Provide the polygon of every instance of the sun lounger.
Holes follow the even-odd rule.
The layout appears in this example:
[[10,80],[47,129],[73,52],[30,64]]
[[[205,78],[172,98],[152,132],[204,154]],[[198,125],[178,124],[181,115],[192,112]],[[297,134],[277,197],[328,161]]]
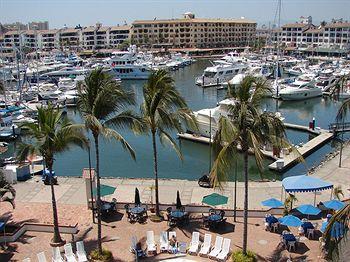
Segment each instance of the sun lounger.
[[167,232],[163,231],[162,231],[160,235],[160,251],[163,252],[167,251],[168,249],[168,241]]
[[37,254],[38,261],[41,262],[47,262],[46,257],[44,252],[41,252]]
[[73,252],[71,243],[68,243],[64,245],[65,255],[67,262],[77,262],[76,258]]
[[209,253],[211,246],[211,236],[212,238],[211,234],[205,234],[204,239],[204,241],[201,247],[199,254],[201,256],[207,256],[208,252]]
[[224,237],[222,249],[220,253],[217,256],[217,260],[221,261],[225,261],[227,258],[230,251],[230,249],[231,239],[225,238]]
[[208,257],[212,259],[216,258],[216,257],[220,252],[222,250],[222,246],[223,238],[221,236],[217,236],[216,239],[215,244],[213,248],[210,252],[208,256]]
[[64,261],[61,255],[59,247],[53,247],[52,250],[52,262],[62,262]]
[[188,254],[195,254],[197,255],[199,247],[200,242],[199,240],[199,236],[200,236],[199,232],[193,232],[192,235],[192,237],[188,252]]
[[154,239],[154,232],[152,231],[147,231],[146,235],[147,237],[147,242],[146,240],[147,248],[147,253],[155,253],[157,249],[156,246]]
[[87,260],[86,252],[85,250],[83,241],[80,241],[76,243],[76,246],[77,250],[76,254],[78,258],[78,262],[86,262]]

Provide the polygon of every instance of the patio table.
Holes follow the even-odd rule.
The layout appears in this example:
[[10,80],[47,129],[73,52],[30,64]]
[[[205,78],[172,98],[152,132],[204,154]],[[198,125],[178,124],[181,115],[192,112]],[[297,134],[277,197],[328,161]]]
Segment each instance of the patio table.
[[300,226],[303,228],[305,235],[307,231],[309,229],[314,229],[314,227],[312,223],[308,221],[306,222],[305,222]]
[[289,242],[296,241],[296,240],[295,236],[291,233],[287,233],[289,234],[285,234],[284,233],[283,238],[286,243],[287,245],[288,243]]
[[185,214],[185,212],[177,210],[171,212],[171,217],[176,218],[182,218]]
[[271,215],[271,216],[266,217],[265,220],[269,225],[270,227],[271,225],[271,224],[279,222],[277,221],[279,220],[275,217]]
[[210,221],[214,222],[218,221],[222,219],[221,215],[217,214],[213,214],[209,216],[208,219]]
[[134,214],[140,214],[144,212],[145,210],[146,209],[140,206],[135,206],[137,207],[130,208],[130,212]]

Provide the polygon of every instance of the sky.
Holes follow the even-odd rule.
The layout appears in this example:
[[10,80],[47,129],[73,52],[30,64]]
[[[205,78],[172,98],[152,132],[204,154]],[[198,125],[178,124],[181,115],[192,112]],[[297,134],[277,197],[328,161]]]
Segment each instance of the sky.
[[[138,19],[171,18],[177,18],[182,16],[182,14],[189,11],[195,13],[196,17],[207,18],[238,18],[243,17],[257,21],[259,26],[274,22],[277,5],[278,0],[0,0],[0,23],[6,23],[18,21],[25,23],[32,21],[45,20],[49,21],[50,28],[59,28],[65,25],[72,26],[79,24],[83,26],[94,25],[97,21],[105,25],[114,25],[128,23]],[[282,0],[281,23],[292,22],[297,21],[300,16],[312,16],[314,23],[318,23],[324,20],[328,21],[334,18],[343,18],[350,21],[350,0]]]

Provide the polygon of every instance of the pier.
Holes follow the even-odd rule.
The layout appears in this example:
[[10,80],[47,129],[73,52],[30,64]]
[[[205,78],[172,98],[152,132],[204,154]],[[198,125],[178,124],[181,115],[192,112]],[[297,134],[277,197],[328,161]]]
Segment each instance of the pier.
[[[283,154],[282,158],[279,158],[273,155],[272,151],[262,150],[263,155],[275,161],[268,166],[269,169],[278,171],[282,172],[296,164],[301,157],[305,157],[307,156],[326,143],[334,137],[334,133],[324,129],[319,128],[311,129],[307,126],[297,125],[298,124],[284,123],[285,127],[288,129],[292,129],[310,133],[316,136],[312,139],[301,146],[297,148],[298,153],[294,152]],[[186,133],[181,133],[183,134],[178,134],[178,138],[183,139],[189,140],[195,142],[206,144],[211,143],[210,138],[194,134]],[[252,149],[249,153],[253,153]]]

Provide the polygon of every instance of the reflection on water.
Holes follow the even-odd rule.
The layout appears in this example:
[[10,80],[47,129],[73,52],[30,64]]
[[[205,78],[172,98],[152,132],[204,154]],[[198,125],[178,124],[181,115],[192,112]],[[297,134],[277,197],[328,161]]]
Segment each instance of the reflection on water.
[[[136,136],[125,129],[122,133],[135,150],[137,159],[135,163],[119,144],[111,141],[100,140],[101,176],[134,177],[140,178],[153,177],[153,162],[150,136]],[[209,149],[207,145],[199,144],[188,141],[181,141],[180,146],[185,160],[180,160],[174,151],[168,146],[162,147],[158,140],[159,164],[159,178],[178,178],[196,180],[209,170]],[[213,107],[226,95],[224,90],[217,91],[215,87],[202,89],[194,84],[194,78],[198,75],[209,65],[208,61],[203,60],[185,68],[172,73],[175,79],[176,86],[181,94],[185,97],[191,109],[196,110]],[[328,99],[317,98],[309,100],[294,102],[278,102],[279,110],[286,119],[286,122],[307,125],[312,118],[316,117],[316,125],[325,128],[332,122],[340,104]],[[87,153],[78,148],[73,148],[69,151],[57,156],[54,168],[57,174],[67,176],[81,176],[82,169],[88,165],[88,157]],[[300,164],[286,172],[285,176],[305,173],[308,167],[318,164],[322,157],[333,149],[334,145],[330,143],[306,158],[306,165]],[[135,92],[138,103],[142,102],[142,86],[146,81],[124,81],[122,86]],[[307,142],[310,138],[308,133],[302,133],[292,130],[288,130],[287,135],[291,142],[296,145]],[[260,179],[259,173],[252,157],[249,157],[249,166],[250,179]],[[264,99],[263,109],[276,110],[276,101],[272,99]],[[281,179],[282,176],[266,169],[263,176],[272,179]],[[73,110],[69,110],[68,115],[76,121],[81,122],[79,114]],[[240,161],[238,169],[238,178],[242,181],[242,162]],[[92,149],[92,158],[94,161],[94,153]],[[266,165],[272,161],[265,160]],[[232,178],[235,170],[231,170]]]

